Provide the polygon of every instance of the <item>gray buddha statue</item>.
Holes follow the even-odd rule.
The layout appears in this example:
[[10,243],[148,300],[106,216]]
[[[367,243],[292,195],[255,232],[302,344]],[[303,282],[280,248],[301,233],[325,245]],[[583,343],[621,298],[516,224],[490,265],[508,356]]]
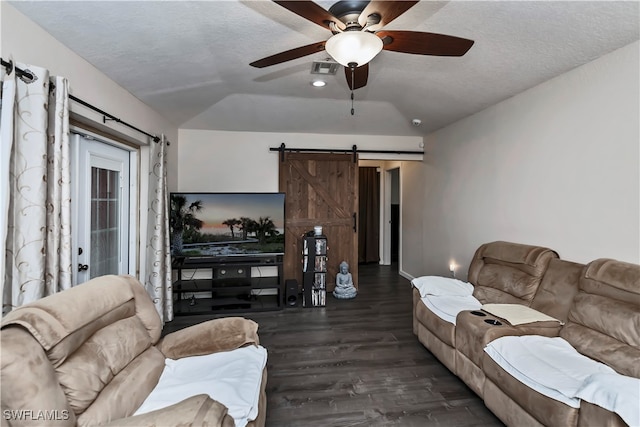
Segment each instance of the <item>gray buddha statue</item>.
[[336,284],[335,288],[333,292],[334,297],[341,299],[350,299],[355,298],[357,294],[357,290],[354,286],[352,276],[349,270],[349,266],[347,262],[343,261],[339,267],[339,271],[336,276]]

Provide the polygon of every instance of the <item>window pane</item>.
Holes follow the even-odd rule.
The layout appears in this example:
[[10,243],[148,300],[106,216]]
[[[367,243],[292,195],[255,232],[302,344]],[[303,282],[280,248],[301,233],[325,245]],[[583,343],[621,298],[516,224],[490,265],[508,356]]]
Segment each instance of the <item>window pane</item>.
[[92,168],[91,197],[91,247],[90,274],[91,278],[107,274],[118,274],[118,268],[120,256],[120,226],[118,213],[120,204],[119,172],[94,167]]

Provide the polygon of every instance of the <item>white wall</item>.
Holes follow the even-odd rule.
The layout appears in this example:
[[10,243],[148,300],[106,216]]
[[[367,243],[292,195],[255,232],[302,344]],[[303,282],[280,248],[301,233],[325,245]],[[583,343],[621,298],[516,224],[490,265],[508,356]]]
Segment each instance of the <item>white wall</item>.
[[[264,192],[278,191],[278,171],[279,153],[270,151],[270,147],[279,147],[283,142],[287,148],[349,149],[354,145],[359,149],[413,151],[423,151],[420,147],[422,137],[370,136],[270,133],[238,132],[179,129],[179,149],[178,191]],[[374,157],[361,154],[361,158]],[[421,160],[421,155],[413,157]],[[386,155],[390,158],[395,156]]]
[[400,261],[399,270],[402,275],[411,279],[412,266],[419,265],[423,257],[423,254],[428,243],[423,240],[423,223],[421,220],[423,217],[423,190],[420,184],[425,180],[425,171],[423,163],[419,162],[402,162],[400,169],[400,227],[401,231],[400,242]]
[[428,136],[425,140],[425,158],[421,173],[416,173],[406,191],[422,192],[422,214],[404,217],[404,239],[422,228],[423,256],[418,261],[405,257],[404,269],[413,276],[428,274],[449,275],[448,266],[452,262],[458,265],[457,276],[465,278],[470,260],[477,247],[483,243],[498,240],[546,246],[556,250],[563,259],[585,263],[602,256],[640,264],[640,174],[639,41],[571,71]]

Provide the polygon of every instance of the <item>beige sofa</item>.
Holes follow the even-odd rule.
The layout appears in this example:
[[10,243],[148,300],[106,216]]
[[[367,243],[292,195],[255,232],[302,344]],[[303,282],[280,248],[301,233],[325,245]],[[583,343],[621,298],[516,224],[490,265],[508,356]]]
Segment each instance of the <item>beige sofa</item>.
[[[513,326],[506,320],[483,310],[463,311],[457,315],[455,325],[441,320],[425,306],[418,291],[414,288],[414,331],[420,342],[482,398],[487,406],[507,425],[520,426],[622,426],[627,424],[617,414],[585,401],[580,402],[578,409],[539,393],[515,378],[492,359],[485,351],[485,346],[504,336],[534,336],[561,337],[569,343],[581,354],[607,365],[620,374],[640,379],[640,266],[607,259],[598,259],[586,265],[561,260],[551,249],[505,242],[493,242],[481,246],[476,252],[469,270],[469,282],[474,285],[473,295],[483,303],[516,303],[533,308],[560,321],[543,321]],[[498,320],[499,325],[491,325],[485,321]]]
[[[71,289],[48,297],[14,310],[3,319],[1,333],[1,369],[0,373],[3,425],[87,426],[92,425],[131,426],[179,425],[202,426],[234,426],[234,421],[224,405],[203,394],[194,396],[169,407],[139,415],[132,416],[159,381],[167,358],[174,359],[228,351],[259,343],[256,322],[236,317],[208,321],[167,335],[161,339],[162,323],[150,298],[139,281],[130,276],[103,276]],[[264,427],[266,414],[266,366],[260,379],[258,414],[255,420],[248,422],[250,427]]]

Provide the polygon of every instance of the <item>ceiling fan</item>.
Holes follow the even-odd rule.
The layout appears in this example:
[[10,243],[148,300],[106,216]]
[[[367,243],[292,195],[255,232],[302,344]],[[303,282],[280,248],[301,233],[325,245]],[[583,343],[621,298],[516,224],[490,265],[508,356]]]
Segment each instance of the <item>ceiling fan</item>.
[[369,62],[383,49],[397,52],[424,55],[447,56],[463,56],[473,45],[474,41],[453,36],[424,32],[381,29],[413,6],[419,1],[400,0],[396,1],[364,0],[340,0],[327,10],[310,0],[272,0],[279,5],[304,18],[331,31],[333,35],[327,40],[288,50],[254,61],[250,65],[259,69],[295,59],[326,50],[332,58],[345,67],[345,74],[350,90],[359,89],[367,84],[369,69]]

